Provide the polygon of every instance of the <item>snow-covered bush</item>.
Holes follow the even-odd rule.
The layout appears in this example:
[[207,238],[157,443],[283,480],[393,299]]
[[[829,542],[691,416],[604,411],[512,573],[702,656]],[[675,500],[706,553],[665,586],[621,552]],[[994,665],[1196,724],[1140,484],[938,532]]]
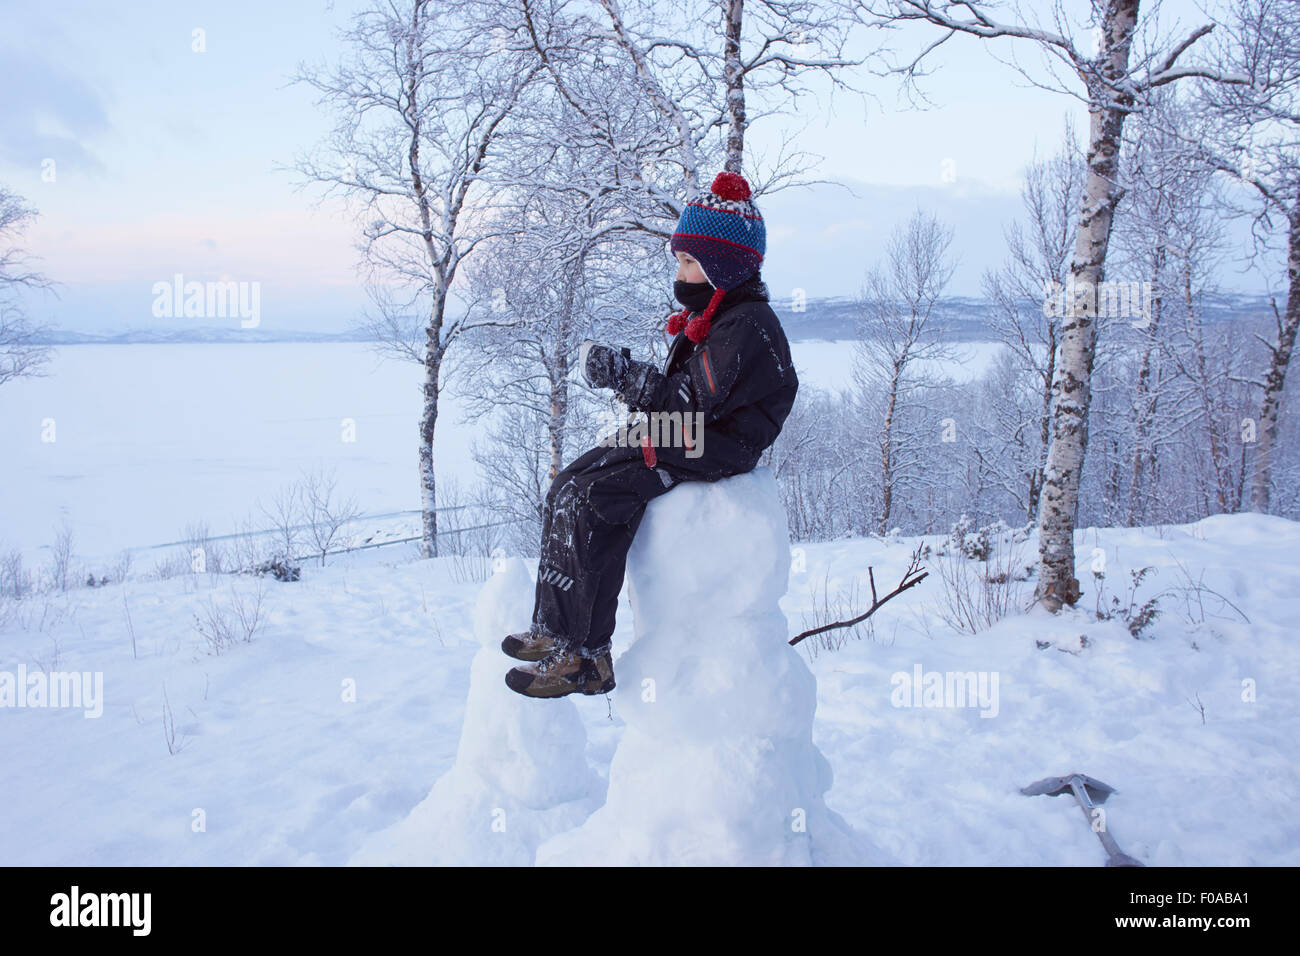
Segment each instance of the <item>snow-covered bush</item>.
[[[493,507],[478,496],[472,499],[462,494],[458,483],[453,477],[439,482],[438,491],[438,535],[440,556],[451,556],[451,578],[458,583],[486,581],[493,574],[494,554],[504,554],[505,526],[495,519],[500,515]],[[537,543],[535,537],[530,546],[530,552],[536,551]]]
[[283,582],[294,582],[300,580],[301,567],[293,564],[286,556],[276,555],[261,562],[253,568],[254,573],[260,576],[270,574],[277,580]]
[[182,539],[185,543],[186,553],[191,556],[191,570],[194,570],[194,556],[197,550],[202,552],[203,564],[201,570],[216,573],[231,570],[227,565],[225,553],[221,546],[212,542],[206,521],[200,519],[187,525]]
[[153,576],[159,580],[166,580],[180,575],[192,573],[192,562],[188,553],[180,550],[174,550],[162,558],[155,560],[153,571]]
[[[933,553],[940,556],[953,553],[970,560],[987,562],[997,547],[1003,544],[1018,544],[1026,541],[1028,536],[1019,530],[1013,531],[1002,518],[981,527],[965,512],[951,527],[947,537],[935,546]],[[929,557],[928,550],[922,557]]]
[[262,622],[263,584],[259,581],[255,590],[250,595],[244,595],[232,584],[228,606],[222,607],[210,596],[201,609],[202,617],[198,612],[193,615],[196,629],[204,639],[210,654],[217,655],[238,642],[248,643],[252,641]]
[[973,520],[964,513],[952,527],[949,534],[950,549],[967,558],[987,562],[992,550],[991,536],[989,527],[977,528]]
[[1120,596],[1112,596],[1109,608],[1104,607],[1104,585],[1105,573],[1101,571],[1094,571],[1093,576],[1097,586],[1097,595],[1095,613],[1098,620],[1108,620],[1116,618],[1122,620],[1133,637],[1140,638],[1145,630],[1152,624],[1160,613],[1159,603],[1160,595],[1154,595],[1139,605],[1136,596],[1137,591],[1143,581],[1154,569],[1150,566],[1139,569],[1130,569],[1131,581],[1126,603],[1121,602]]
[[0,557],[0,598],[20,599],[33,591],[33,580],[31,571],[25,568],[21,551],[15,548]]
[[936,565],[943,588],[939,614],[944,622],[956,630],[974,634],[989,628],[1000,619],[1022,611],[1022,582],[1027,581],[1031,567],[1024,560],[1024,547],[1001,521],[978,529],[964,514],[947,539],[936,550]]
[[61,591],[67,591],[75,579],[72,569],[72,552],[73,534],[71,528],[65,523],[56,535],[55,543],[52,549],[52,563],[50,573],[53,584]]

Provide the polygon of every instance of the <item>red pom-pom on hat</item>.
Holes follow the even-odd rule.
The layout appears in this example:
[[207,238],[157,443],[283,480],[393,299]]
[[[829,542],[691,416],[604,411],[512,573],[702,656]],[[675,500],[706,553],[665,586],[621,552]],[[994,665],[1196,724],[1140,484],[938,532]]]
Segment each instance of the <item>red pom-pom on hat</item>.
[[718,173],[711,185],[711,192],[721,198],[729,200],[745,200],[750,198],[751,192],[749,184],[740,174],[728,171]]

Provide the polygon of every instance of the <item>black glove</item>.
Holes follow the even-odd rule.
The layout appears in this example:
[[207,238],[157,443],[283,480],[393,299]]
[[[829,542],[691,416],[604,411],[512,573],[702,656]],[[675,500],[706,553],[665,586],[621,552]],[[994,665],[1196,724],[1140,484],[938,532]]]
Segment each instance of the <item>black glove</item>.
[[621,390],[625,376],[630,365],[630,352],[626,349],[618,351],[610,347],[587,340],[582,343],[579,355],[579,367],[588,383],[595,388],[607,388]]

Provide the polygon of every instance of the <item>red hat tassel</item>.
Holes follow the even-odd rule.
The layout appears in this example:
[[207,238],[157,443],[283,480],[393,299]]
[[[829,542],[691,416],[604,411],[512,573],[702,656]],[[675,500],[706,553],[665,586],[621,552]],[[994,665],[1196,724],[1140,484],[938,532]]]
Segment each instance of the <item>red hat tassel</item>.
[[716,288],[706,308],[702,314],[691,319],[686,325],[686,336],[697,344],[708,336],[713,315],[726,293],[724,289]]
[[690,309],[683,309],[682,311],[670,315],[668,319],[667,330],[668,334],[674,336],[678,334],[685,326]]

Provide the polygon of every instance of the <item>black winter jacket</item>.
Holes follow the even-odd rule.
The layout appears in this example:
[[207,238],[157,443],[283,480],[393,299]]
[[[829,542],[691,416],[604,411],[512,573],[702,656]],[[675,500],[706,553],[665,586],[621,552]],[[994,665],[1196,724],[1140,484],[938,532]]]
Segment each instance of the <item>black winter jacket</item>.
[[698,455],[680,444],[655,446],[656,463],[679,473],[678,478],[710,481],[753,470],[763,451],[775,441],[793,405],[799,384],[784,331],[768,302],[765,284],[757,276],[729,291],[712,318],[710,332],[702,343],[693,343],[682,331],[674,337],[662,372],[647,363],[633,361],[625,377],[622,396],[631,411],[703,413],[703,432]]

